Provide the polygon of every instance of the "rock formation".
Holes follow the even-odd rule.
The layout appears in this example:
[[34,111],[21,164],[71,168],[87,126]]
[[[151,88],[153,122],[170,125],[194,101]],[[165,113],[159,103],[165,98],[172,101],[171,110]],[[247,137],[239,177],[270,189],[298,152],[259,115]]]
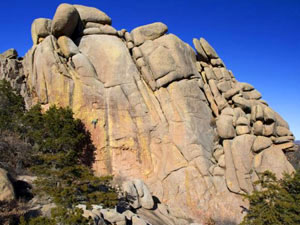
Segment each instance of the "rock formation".
[[86,205],[79,205],[76,207],[83,209],[84,213],[83,214],[86,218],[90,217],[94,220],[95,224],[109,224],[124,225],[128,224],[139,225],[162,225],[185,224],[189,223],[185,220],[176,218],[171,215],[166,205],[154,200],[146,184],[142,180],[136,179],[126,181],[123,185],[123,193],[124,197],[119,206],[114,209],[104,209],[98,205],[92,205],[92,210],[87,209]]
[[10,201],[15,199],[15,194],[13,186],[10,180],[9,180],[7,171],[3,170],[5,169],[0,168],[0,201]]
[[[211,217],[221,223],[229,218],[234,222],[242,220],[240,205],[245,205],[240,194],[251,192],[258,173],[268,169],[280,177],[283,171],[291,173],[294,169],[286,158],[285,153],[294,150],[294,137],[285,121],[261,99],[261,94],[250,84],[238,82],[232,72],[228,70],[211,45],[203,38],[193,40],[196,51],[173,34],[169,33],[166,25],[162,23],[154,23],[136,28],[129,32],[124,29],[118,30],[111,26],[111,18],[98,9],[78,5],[60,4],[52,20],[42,18],[34,20],[32,27],[33,45],[22,60],[0,57],[0,75],[18,86],[29,107],[39,102],[46,109],[52,104],[72,108],[76,116],[84,122],[91,133],[93,141],[97,149],[94,167],[95,175],[113,174],[116,178],[129,179],[137,178],[144,181],[153,195],[169,207],[169,213],[180,221],[192,221],[201,222],[204,217]],[[143,197],[135,204],[143,206]],[[10,74],[15,69],[17,76]]]

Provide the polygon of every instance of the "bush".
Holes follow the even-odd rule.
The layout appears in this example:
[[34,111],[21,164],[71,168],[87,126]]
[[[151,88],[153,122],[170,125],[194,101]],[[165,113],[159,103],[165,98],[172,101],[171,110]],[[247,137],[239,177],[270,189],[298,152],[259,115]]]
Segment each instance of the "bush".
[[[91,168],[94,158],[94,152],[95,148],[92,143],[89,132],[87,132],[83,123],[78,119],[74,119],[72,109],[58,108],[54,105],[46,112],[42,114],[41,105],[37,105],[25,112],[24,102],[21,96],[17,95],[6,81],[0,81],[0,154],[1,164],[16,170],[20,164],[28,168],[33,174],[39,176],[33,188],[34,194],[45,196],[49,196],[57,206],[53,211],[51,219],[42,217],[32,218],[27,221],[21,217],[21,224],[33,225],[38,224],[88,224],[90,221],[82,216],[82,210],[75,207],[80,203],[85,204],[89,207],[93,204],[101,204],[105,207],[114,207],[118,200],[116,191],[112,188],[110,184],[112,177],[108,176],[104,177],[95,177]],[[12,217],[17,223],[21,214]],[[4,216],[13,209],[6,207],[8,211],[3,211]],[[0,214],[0,220],[3,218]]]
[[24,115],[21,130],[22,136],[28,140],[33,146],[31,171],[39,177],[35,183],[34,193],[41,196],[48,195],[58,207],[54,210],[50,219],[40,217],[30,220],[27,224],[37,224],[40,220],[47,224],[57,223],[66,224],[87,224],[85,220],[81,215],[76,207],[79,204],[85,204],[89,207],[93,204],[101,204],[105,207],[114,207],[117,203],[117,193],[110,185],[111,177],[95,177],[92,172],[89,166],[92,161],[88,156],[93,154],[94,147],[90,139],[90,135],[85,129],[83,123],[79,120],[73,118],[73,112],[69,109],[59,108],[53,106],[43,114],[39,105],[37,105],[30,110]]
[[19,201],[14,200],[9,202],[1,201],[0,202],[0,224],[5,225],[15,225],[19,224],[19,217],[24,215],[28,209],[25,203],[21,201]]
[[68,210],[62,207],[58,207],[53,209],[52,210],[52,217],[50,218],[40,216],[35,218],[31,218],[28,222],[23,218],[25,217],[21,217],[20,221],[20,225],[55,225],[59,224],[66,225],[90,225],[94,224],[92,220],[93,219],[88,219],[83,217],[82,215],[83,211],[81,209],[77,208],[73,210]]
[[94,159],[93,154],[95,149],[91,142],[90,135],[85,129],[84,124],[78,119],[74,119],[71,109],[57,108],[56,106],[52,106],[46,113],[42,114],[40,105],[36,105],[26,113],[22,119],[22,127],[20,128],[20,132],[34,147],[35,152],[40,156],[46,157],[47,156],[57,158],[51,162],[56,164],[55,167],[63,167],[81,163],[91,165]]
[[245,196],[249,201],[250,205],[248,213],[245,217],[241,225],[293,225],[300,224],[300,171],[298,170],[297,172],[291,175],[287,174],[284,175],[283,179],[278,180],[275,175],[268,171],[265,172],[259,175],[259,180],[255,184],[259,186],[260,191],[256,190],[251,194]]
[[23,98],[18,94],[15,93],[13,89],[8,82],[4,80],[0,80],[0,134],[4,131],[13,131],[16,129],[25,110],[25,106]]

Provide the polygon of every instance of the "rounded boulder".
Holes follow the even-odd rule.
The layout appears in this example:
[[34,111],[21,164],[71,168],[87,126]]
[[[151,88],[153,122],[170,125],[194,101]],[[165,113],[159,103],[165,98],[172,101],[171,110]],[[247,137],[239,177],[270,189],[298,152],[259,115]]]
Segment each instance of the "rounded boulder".
[[79,14],[75,7],[69,4],[63,4],[59,5],[57,9],[52,22],[51,31],[53,35],[57,37],[65,35],[70,37],[73,33],[78,23],[79,19]]
[[52,21],[49,19],[43,18],[39,18],[34,20],[31,27],[31,31],[32,39],[34,44],[38,44],[39,37],[40,38],[44,38],[48,36],[51,32],[51,25]]
[[89,7],[80,5],[74,5],[74,6],[77,10],[80,16],[80,18],[84,23],[91,22],[111,25],[112,21],[110,17],[106,14],[98,9],[93,7]]

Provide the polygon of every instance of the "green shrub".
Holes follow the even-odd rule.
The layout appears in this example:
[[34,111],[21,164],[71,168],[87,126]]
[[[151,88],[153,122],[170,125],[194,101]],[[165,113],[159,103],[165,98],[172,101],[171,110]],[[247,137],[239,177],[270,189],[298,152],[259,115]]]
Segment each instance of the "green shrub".
[[[78,164],[82,162],[89,165],[93,162],[93,152],[95,149],[91,142],[90,135],[85,129],[84,124],[78,119],[74,119],[71,109],[57,108],[56,106],[52,106],[46,113],[42,114],[40,105],[36,105],[25,114],[22,121],[22,126],[19,130],[34,147],[39,156],[48,157],[46,156],[57,158],[51,162],[56,163],[55,167],[63,167],[70,165]],[[63,154],[63,157],[59,156]]]
[[91,218],[90,219],[82,217],[82,213],[83,213],[82,209],[76,208],[73,210],[68,209],[61,207],[57,207],[53,209],[52,208],[51,218],[41,216],[33,218],[32,218],[28,221],[25,220],[22,216],[20,220],[20,225],[55,225],[59,224],[66,225],[90,225],[94,224]]
[[[91,168],[94,158],[94,153],[95,149],[90,137],[90,133],[86,131],[84,124],[78,119],[74,119],[72,110],[68,108],[59,108],[53,106],[43,114],[40,105],[33,106],[29,111],[25,112],[24,102],[21,96],[17,95],[6,81],[0,81],[0,131],[3,137],[7,137],[7,132],[9,132],[11,137],[22,142],[17,146],[21,146],[18,150],[7,148],[0,149],[0,153],[7,157],[1,157],[7,165],[16,167],[19,161],[27,160],[24,164],[29,168],[32,173],[38,176],[33,189],[34,194],[45,196],[49,196],[57,206],[53,210],[51,218],[40,217],[32,218],[27,221],[22,217],[20,223],[23,225],[31,225],[44,224],[48,225],[57,224],[90,224],[89,220],[82,216],[82,211],[75,206],[79,204],[86,204],[88,208],[93,204],[101,204],[105,207],[114,207],[118,200],[116,191],[110,186],[112,176],[99,177],[95,177]],[[11,138],[5,138],[5,143],[9,143]],[[16,161],[17,155],[24,156]],[[12,151],[6,154],[5,150]],[[15,145],[8,144],[14,148]]]
[[87,224],[87,220],[82,217],[76,205],[81,204],[85,204],[89,207],[93,204],[100,204],[106,207],[114,207],[118,200],[116,191],[111,187],[110,182],[113,177],[95,177],[92,170],[89,166],[92,161],[89,157],[95,149],[91,142],[90,135],[85,129],[83,123],[79,120],[73,118],[73,114],[70,109],[58,108],[54,106],[44,113],[41,112],[41,108],[38,104],[26,113],[25,113],[20,131],[23,137],[27,139],[33,146],[31,171],[39,177],[35,182],[34,194],[43,196],[48,195],[57,206],[54,210],[50,219],[39,217],[28,221],[28,225],[35,224],[42,221],[47,224],[57,223],[64,224]]
[[250,205],[248,213],[245,217],[241,225],[293,225],[300,224],[300,170],[291,175],[285,174],[282,180],[278,180],[275,175],[268,171],[267,171],[259,175],[259,180],[255,183],[260,187],[260,191],[256,190],[251,194],[245,196],[249,201]]
[[13,89],[8,82],[4,80],[0,80],[0,132],[7,131],[7,130],[12,131],[16,129],[25,110],[25,106],[23,98],[18,94],[15,93]]

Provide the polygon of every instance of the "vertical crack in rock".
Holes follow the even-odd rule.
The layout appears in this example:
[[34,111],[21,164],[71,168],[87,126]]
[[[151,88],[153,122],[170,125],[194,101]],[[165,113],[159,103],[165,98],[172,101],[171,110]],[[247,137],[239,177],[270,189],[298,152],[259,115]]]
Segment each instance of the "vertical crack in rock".
[[105,154],[104,152],[105,159],[104,159],[106,167],[109,173],[112,173],[112,168],[110,156],[111,156],[110,138],[109,121],[109,113],[110,108],[109,104],[110,104],[108,101],[109,97],[107,95],[107,90],[106,88],[104,93],[105,105],[105,114],[104,112],[105,118],[105,126],[104,124],[105,130]]

